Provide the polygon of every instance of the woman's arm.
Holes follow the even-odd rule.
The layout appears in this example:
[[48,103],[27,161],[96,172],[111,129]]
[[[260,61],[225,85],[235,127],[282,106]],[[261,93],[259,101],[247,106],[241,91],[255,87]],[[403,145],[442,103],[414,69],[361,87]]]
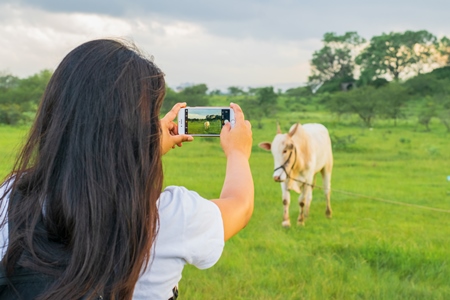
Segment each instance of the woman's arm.
[[252,176],[249,164],[252,144],[252,135],[250,122],[244,119],[244,115],[240,107],[236,104],[231,103],[230,107],[234,110],[236,122],[232,129],[231,124],[227,123],[223,128],[220,137],[221,141],[221,145],[227,158],[226,174],[220,198],[212,201],[220,208],[222,216],[224,228],[224,237],[225,241],[237,233],[246,226],[249,221],[253,211],[254,201],[254,188]]

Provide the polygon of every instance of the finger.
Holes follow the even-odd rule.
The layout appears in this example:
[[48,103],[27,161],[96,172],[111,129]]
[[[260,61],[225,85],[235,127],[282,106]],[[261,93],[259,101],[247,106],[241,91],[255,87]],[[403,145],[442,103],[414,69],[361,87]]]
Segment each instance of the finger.
[[170,122],[169,128],[169,132],[170,131],[172,135],[177,135],[179,134],[178,129],[178,124],[174,122]]
[[174,144],[175,146],[175,144],[179,146],[180,146],[182,142],[189,142],[194,140],[194,138],[192,136],[188,135],[176,135],[171,137]]
[[238,104],[234,103],[230,103],[230,107],[234,110],[236,123],[239,123],[244,121],[244,116],[243,112],[241,108]]
[[245,123],[250,130],[252,127],[251,123],[249,122],[251,121],[245,120]]
[[177,117],[178,113],[181,108],[186,107],[186,102],[182,102],[180,103],[176,103],[173,107],[163,118],[165,120],[172,121]]

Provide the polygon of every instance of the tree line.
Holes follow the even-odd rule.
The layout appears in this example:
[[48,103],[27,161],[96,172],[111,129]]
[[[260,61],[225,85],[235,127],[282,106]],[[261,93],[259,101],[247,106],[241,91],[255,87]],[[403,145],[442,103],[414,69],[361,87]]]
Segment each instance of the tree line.
[[[326,109],[339,116],[346,114],[355,114],[360,118],[362,123],[369,127],[373,125],[373,121],[378,118],[392,119],[395,123],[406,115],[406,109],[413,107],[418,123],[428,130],[430,122],[433,118],[439,118],[450,133],[450,41],[445,36],[439,39],[427,31],[406,31],[402,33],[393,32],[373,37],[369,42],[354,32],[348,32],[342,35],[331,33],[325,33],[322,48],[314,52],[311,61],[311,72],[307,85],[278,92],[271,86],[245,89],[235,86],[230,86],[225,93],[219,90],[209,90],[206,84],[199,84],[186,87],[177,92],[168,86],[162,110],[165,114],[176,102],[186,102],[191,106],[201,106],[216,105],[218,98],[240,103],[249,119],[258,127],[262,127],[264,118],[276,115],[277,110],[292,111],[310,109]],[[50,70],[44,70],[23,80],[7,73],[0,74],[0,123],[14,125],[30,122],[34,117],[39,101],[52,74]]]
[[330,89],[338,89],[342,83],[351,82],[357,82],[359,86],[369,84],[381,80],[392,80],[396,81],[431,71],[436,68],[450,64],[450,39],[445,36],[439,39],[431,33],[425,30],[418,31],[392,32],[372,37],[368,42],[356,32],[347,32],[341,36],[331,32],[325,33],[323,37],[323,47],[313,53],[311,64],[311,75],[308,79],[308,85],[313,86],[324,84]]
[[397,120],[405,116],[405,106],[415,106],[415,112],[419,123],[429,130],[430,121],[434,117],[442,121],[450,133],[450,40],[445,36],[439,39],[431,33],[425,30],[419,31],[391,32],[372,37],[369,42],[355,32],[347,32],[341,36],[334,33],[325,33],[322,41],[324,46],[313,53],[311,64],[311,75],[308,79],[308,89],[323,95],[322,101],[329,110],[339,115],[346,114],[357,114],[364,124],[370,127],[375,117]]
[[34,117],[41,98],[45,90],[47,84],[50,79],[52,72],[48,70],[44,70],[23,80],[10,74],[5,73],[0,75],[0,123],[14,125],[31,121]]

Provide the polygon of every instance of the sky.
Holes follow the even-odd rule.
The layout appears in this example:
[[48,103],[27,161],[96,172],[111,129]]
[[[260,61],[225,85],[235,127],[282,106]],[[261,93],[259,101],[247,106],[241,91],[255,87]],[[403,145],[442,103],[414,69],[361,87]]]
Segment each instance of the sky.
[[202,119],[206,119],[206,116],[211,115],[216,115],[221,116],[222,114],[222,110],[220,109],[194,109],[196,110],[189,109],[188,112],[188,119],[195,119],[193,118]]
[[450,11],[450,0],[380,0],[374,1],[338,0],[224,0],[220,1],[212,0],[76,0],[0,0],[0,74],[10,74],[23,78],[33,75],[44,69],[54,70],[68,52],[84,42],[99,38],[124,38],[134,42],[144,53],[153,57],[155,62],[165,73],[167,84],[173,88],[189,84],[206,84],[210,90],[216,89],[225,90],[232,85],[243,88],[269,86],[282,90],[303,85],[310,74],[310,62],[313,52],[323,47],[321,40],[325,32],[344,33],[348,31],[355,31],[368,40],[374,36],[390,32],[402,32],[406,30],[427,30],[438,37],[450,36],[450,23],[447,15]]

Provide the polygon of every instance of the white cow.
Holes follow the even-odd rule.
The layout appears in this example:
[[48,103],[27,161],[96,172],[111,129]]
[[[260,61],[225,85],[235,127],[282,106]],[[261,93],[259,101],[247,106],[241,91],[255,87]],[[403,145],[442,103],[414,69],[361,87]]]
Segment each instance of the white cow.
[[279,125],[278,126],[276,135],[271,143],[265,142],[259,144],[260,147],[266,150],[271,150],[274,158],[274,163],[275,167],[273,175],[274,180],[281,183],[284,212],[282,225],[285,227],[290,227],[289,211],[290,197],[290,190],[293,190],[300,194],[299,199],[300,212],[298,220],[298,224],[304,225],[305,218],[308,216],[310,206],[312,199],[312,192],[315,182],[315,177],[316,173],[321,172],[323,183],[323,187],[327,203],[326,212],[326,217],[331,218],[332,213],[330,201],[331,183],[331,178],[333,162],[333,158],[330,137],[327,129],[322,124],[306,124],[302,125],[297,123],[290,128],[289,133],[282,134]]
[[204,123],[204,127],[206,131],[210,128],[210,122],[209,121],[205,121]]

